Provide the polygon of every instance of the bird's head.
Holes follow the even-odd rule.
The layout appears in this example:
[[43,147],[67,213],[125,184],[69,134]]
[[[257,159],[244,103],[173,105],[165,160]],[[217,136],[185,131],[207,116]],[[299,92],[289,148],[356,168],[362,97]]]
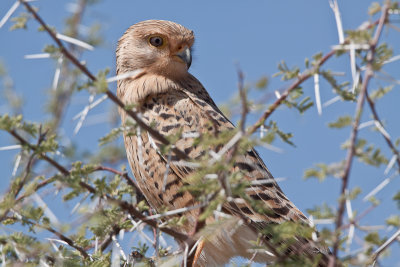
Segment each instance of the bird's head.
[[140,70],[147,73],[162,75],[172,79],[181,77],[187,74],[192,61],[191,53],[191,49],[194,42],[194,35],[192,31],[179,24],[173,22],[160,20],[147,20],[135,24],[129,28],[119,40],[116,54],[117,66],[117,73],[121,74],[132,71]]

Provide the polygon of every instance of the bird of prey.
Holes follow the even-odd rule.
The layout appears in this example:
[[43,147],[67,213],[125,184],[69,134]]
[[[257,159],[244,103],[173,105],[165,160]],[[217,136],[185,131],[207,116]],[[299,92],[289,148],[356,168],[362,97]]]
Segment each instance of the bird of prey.
[[[142,120],[164,136],[180,136],[174,144],[176,148],[186,153],[189,159],[198,159],[209,153],[204,146],[193,144],[198,135],[217,134],[231,130],[235,130],[235,126],[224,116],[201,83],[188,72],[192,59],[191,52],[194,41],[194,32],[181,25],[170,21],[154,20],[146,20],[133,25],[120,38],[116,52],[116,69],[118,75],[128,75],[128,78],[118,80],[118,96],[124,104],[131,105],[140,116]],[[258,262],[270,262],[277,258],[271,251],[254,252],[253,248],[260,235],[253,229],[261,229],[265,226],[289,221],[309,223],[307,219],[284,194],[255,150],[251,148],[247,152],[236,156],[232,171],[241,172],[245,180],[249,182],[249,186],[245,189],[246,197],[233,196],[223,206],[220,211],[239,219],[233,222],[228,220],[224,227],[201,241],[197,248],[195,262],[196,266],[220,266],[228,262],[230,258],[237,256],[248,258]],[[136,129],[134,133],[125,131],[124,140],[128,161],[142,193],[155,211],[173,210],[185,207],[192,207],[198,204],[195,196],[188,191],[181,190],[188,182],[188,177],[196,172],[196,168],[183,163],[175,152],[161,152],[162,143],[147,132]],[[187,220],[185,225],[177,227],[182,233],[189,234],[196,230],[201,209],[190,209],[184,214]],[[313,245],[313,241],[299,238],[297,246],[304,253],[325,255],[327,251],[323,248]],[[270,211],[262,213],[254,209],[249,200],[259,201]],[[126,124],[129,118],[125,111],[120,110],[122,124]],[[216,220],[211,216],[205,220],[205,225],[212,225]],[[218,146],[214,152],[218,153],[222,146]],[[267,183],[257,182],[267,180]]]

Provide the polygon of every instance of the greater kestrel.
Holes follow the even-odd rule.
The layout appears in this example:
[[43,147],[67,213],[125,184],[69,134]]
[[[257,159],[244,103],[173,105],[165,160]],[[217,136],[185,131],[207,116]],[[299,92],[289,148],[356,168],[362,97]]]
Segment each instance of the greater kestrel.
[[[198,159],[209,152],[202,146],[193,145],[196,134],[219,133],[236,127],[223,115],[200,82],[188,72],[191,62],[191,51],[194,41],[194,35],[192,31],[174,22],[157,20],[147,20],[131,26],[124,34],[119,41],[116,53],[117,75],[134,72],[131,77],[118,81],[118,97],[126,104],[134,104],[134,108],[141,116],[142,120],[165,136],[177,135],[181,136],[175,144],[177,148],[184,152],[192,159]],[[229,220],[224,228],[202,242],[200,256],[196,261],[199,266],[221,266],[235,256],[242,256],[260,262],[271,262],[277,257],[269,251],[262,251],[255,254],[252,248],[260,235],[253,229],[262,229],[265,225],[290,221],[301,221],[308,223],[307,219],[284,194],[255,150],[251,149],[243,154],[236,156],[233,171],[242,171],[246,180],[251,184],[245,191],[248,199],[262,202],[270,211],[265,213],[257,213],[247,200],[233,195],[221,210],[239,219],[233,223]],[[180,190],[187,182],[187,178],[197,170],[180,163],[181,159],[173,153],[160,153],[161,143],[143,130],[133,134],[128,132],[124,134],[125,147],[129,163],[139,186],[150,205],[156,210],[167,208],[171,210],[196,205],[196,199],[190,192]],[[185,213],[188,222],[178,230],[187,234],[193,232],[197,224],[200,209],[194,209]],[[325,249],[314,246],[310,240],[299,240],[298,247],[303,247],[302,252],[311,254],[328,253]],[[128,115],[121,110],[122,124],[127,121]],[[251,182],[270,179],[268,183]],[[206,219],[206,224],[212,223],[213,219]]]

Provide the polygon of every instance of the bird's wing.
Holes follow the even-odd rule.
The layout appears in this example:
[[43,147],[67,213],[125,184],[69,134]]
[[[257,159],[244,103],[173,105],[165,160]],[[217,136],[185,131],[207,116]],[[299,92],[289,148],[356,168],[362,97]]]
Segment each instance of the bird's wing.
[[[235,127],[222,113],[199,82],[193,76],[193,82],[180,90],[175,89],[168,92],[147,97],[144,106],[143,118],[158,131],[165,136],[174,137],[176,147],[185,152],[191,159],[199,159],[213,148],[215,153],[219,153],[222,146],[212,146],[208,149],[193,143],[197,135],[209,136],[210,133],[219,134],[230,130],[235,131]],[[233,200],[223,206],[223,211],[240,217],[244,219],[256,228],[263,229],[270,223],[281,223],[287,221],[302,221],[308,223],[307,219],[284,194],[253,147],[243,154],[236,156],[232,172],[241,172],[250,185],[245,189],[246,196],[232,196]],[[191,162],[186,162],[182,160],[173,153],[161,153],[162,145],[156,140],[152,140],[149,135],[150,140],[158,151],[164,162],[183,184],[188,183],[188,177],[196,171]],[[251,202],[261,203],[265,211],[255,211]],[[308,240],[299,241],[297,247],[310,244]]]
[[[285,195],[264,163],[255,149],[252,148],[241,155],[236,156],[233,172],[241,172],[250,184],[246,189],[246,197],[241,197],[233,196],[234,199],[225,205],[225,210],[242,218],[250,220],[250,225],[262,231],[269,224],[279,223],[290,221],[294,222],[299,221],[309,225],[309,220]],[[222,132],[228,129],[234,129],[234,125],[228,120],[218,108],[202,85],[194,77],[196,86],[192,86],[191,90],[184,91],[195,105],[196,112],[207,114],[209,120],[212,120],[217,132]],[[304,238],[301,236],[295,236],[296,242],[287,246],[286,253],[303,253],[305,252],[313,258],[316,254],[320,253],[323,261],[327,262],[329,251],[324,245],[316,245],[312,240]],[[262,204],[264,208],[259,212],[255,211],[253,207],[250,203],[255,200]],[[270,237],[264,236],[268,239]]]
[[[258,213],[254,211],[249,202],[241,198],[239,198],[226,206],[227,209],[240,214],[248,218],[257,223],[265,223],[274,222],[279,223],[290,220],[295,221],[309,221],[284,194],[279,186],[254,148],[252,148],[245,153],[237,156],[234,165],[234,172],[242,172],[250,185],[245,191],[250,200],[262,201],[270,210],[263,214]],[[203,125],[207,123],[207,119],[211,121],[217,132],[222,132],[230,129],[234,130],[234,125],[230,122],[218,108],[209,95],[198,81],[197,86],[193,86],[190,90],[185,90],[185,92],[194,104],[197,112],[207,114],[206,121],[201,123]],[[197,79],[192,82],[196,84]]]
[[[235,129],[234,125],[223,115],[202,85],[197,79],[191,76],[189,81],[180,86],[182,90],[172,90],[166,94],[149,97],[144,107],[152,112],[145,112],[145,119],[157,129],[161,134],[168,136],[181,135],[175,145],[192,159],[198,159],[210,152],[205,147],[193,145],[196,135],[218,134]],[[279,223],[290,220],[295,221],[302,220],[307,221],[307,219],[284,194],[255,150],[251,149],[244,154],[236,157],[233,171],[242,173],[250,185],[246,190],[247,200],[234,195],[234,201],[224,206],[226,211],[245,217],[258,224],[273,222]],[[194,171],[189,162],[185,162],[172,153],[171,155],[159,153],[174,172],[183,182]],[[265,213],[258,213],[250,206],[250,201],[258,201],[263,202],[265,207],[271,209]],[[217,154],[222,146],[209,146],[214,149]],[[161,144],[154,140],[155,146],[161,147]]]

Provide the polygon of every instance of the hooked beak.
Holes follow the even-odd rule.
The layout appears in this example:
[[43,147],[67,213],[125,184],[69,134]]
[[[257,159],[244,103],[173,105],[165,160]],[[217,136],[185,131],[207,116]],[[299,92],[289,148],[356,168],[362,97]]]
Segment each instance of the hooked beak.
[[190,68],[192,60],[191,52],[189,48],[187,47],[180,52],[175,55],[178,57],[186,64],[188,70]]

